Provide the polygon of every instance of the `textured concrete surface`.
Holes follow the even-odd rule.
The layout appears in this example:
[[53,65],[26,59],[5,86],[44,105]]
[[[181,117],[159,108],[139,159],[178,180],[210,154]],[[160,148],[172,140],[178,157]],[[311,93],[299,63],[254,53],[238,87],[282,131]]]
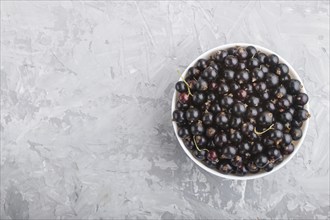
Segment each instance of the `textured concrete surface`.
[[[329,1],[289,2],[231,2],[227,1],[197,2],[104,2],[70,1],[52,2],[30,1],[19,2],[1,1],[1,219],[213,219],[244,218],[259,219],[270,218],[325,219],[329,217]],[[232,181],[213,176],[200,169],[186,156],[175,138],[171,124],[170,105],[175,82],[178,78],[176,70],[182,70],[199,54],[213,47],[230,42],[249,42],[261,45],[277,52],[290,62],[299,73],[309,93],[312,117],[308,133],[300,152],[281,170],[267,177],[250,181]]]

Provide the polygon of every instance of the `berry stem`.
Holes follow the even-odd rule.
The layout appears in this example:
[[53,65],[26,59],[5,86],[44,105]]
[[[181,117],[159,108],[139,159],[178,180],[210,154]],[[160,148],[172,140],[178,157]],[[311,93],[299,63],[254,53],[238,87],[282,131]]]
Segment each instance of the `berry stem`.
[[195,146],[199,152],[203,150],[207,151],[208,153],[209,151],[210,150],[203,148],[205,149],[200,149],[197,144],[195,138],[195,136],[193,136],[193,139]]
[[289,131],[291,129],[291,125],[288,123],[286,123],[285,126]]
[[179,71],[178,69],[177,71],[180,76],[180,77],[187,86],[188,90],[188,95],[194,96],[193,95],[191,92],[190,87],[188,83],[186,81],[182,76],[182,75]]
[[270,130],[275,129],[273,128],[274,124],[273,123],[270,127],[265,130],[261,132],[259,132],[255,129],[257,128],[255,126],[254,131],[257,135],[259,135],[263,134]]

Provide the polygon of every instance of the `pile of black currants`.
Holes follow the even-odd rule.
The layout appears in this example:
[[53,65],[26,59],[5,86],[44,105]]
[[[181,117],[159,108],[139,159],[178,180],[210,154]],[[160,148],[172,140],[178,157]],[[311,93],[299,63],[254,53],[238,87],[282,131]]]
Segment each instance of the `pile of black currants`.
[[302,86],[299,80],[291,79],[288,65],[279,62],[279,58],[274,54],[267,55],[252,46],[244,47],[238,46],[218,51],[208,59],[201,59],[187,71],[185,78],[175,84],[175,88],[178,93],[176,107],[173,113],[173,119],[178,127],[178,135],[195,157],[209,167],[215,169],[224,174],[231,174],[241,176],[251,173],[257,173],[263,170],[268,172],[272,170],[276,164],[281,163],[286,155],[291,154],[295,149],[294,141],[299,140],[302,136],[302,124],[311,116],[304,106],[308,101],[308,96],[301,91]]

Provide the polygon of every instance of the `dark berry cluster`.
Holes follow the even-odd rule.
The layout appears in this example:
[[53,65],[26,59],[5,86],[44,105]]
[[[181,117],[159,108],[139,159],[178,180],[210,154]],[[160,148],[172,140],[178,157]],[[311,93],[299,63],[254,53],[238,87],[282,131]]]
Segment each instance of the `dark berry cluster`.
[[178,93],[178,97],[173,117],[178,127],[178,135],[193,155],[209,167],[213,168],[224,174],[232,174],[242,176],[248,173],[257,173],[262,170],[271,171],[275,165],[281,162],[285,156],[292,153],[295,149],[294,142],[302,138],[302,124],[310,117],[309,112],[303,107],[308,101],[308,95],[301,91],[302,85],[299,81],[290,77],[289,68],[286,64],[280,63],[278,56],[261,52],[251,45],[247,47],[235,47],[218,51],[208,59],[201,59],[192,67],[188,71],[184,79],[176,83],[175,88]]

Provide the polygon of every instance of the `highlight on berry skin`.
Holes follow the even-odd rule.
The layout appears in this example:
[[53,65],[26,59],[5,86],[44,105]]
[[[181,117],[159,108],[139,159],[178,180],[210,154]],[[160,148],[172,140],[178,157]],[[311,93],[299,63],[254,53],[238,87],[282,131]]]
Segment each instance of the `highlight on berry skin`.
[[302,84],[299,80],[291,78],[289,66],[280,62],[279,56],[272,54],[267,54],[258,50],[253,46],[237,46],[223,50],[219,50],[207,59],[200,59],[193,66],[189,68],[184,76],[178,71],[181,80],[175,84],[176,96],[176,103],[172,118],[178,129],[177,134],[194,157],[208,167],[223,174],[239,176],[250,175],[262,172],[269,172],[295,151],[295,142],[302,138],[304,122],[311,116],[305,107],[309,100],[309,96],[302,91]]

